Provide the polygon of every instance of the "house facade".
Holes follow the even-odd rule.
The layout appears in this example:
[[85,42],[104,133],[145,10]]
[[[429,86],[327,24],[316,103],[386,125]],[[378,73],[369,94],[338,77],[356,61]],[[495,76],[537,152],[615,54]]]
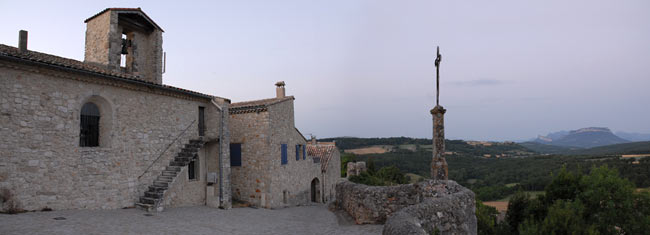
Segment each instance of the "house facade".
[[340,177],[340,167],[331,170],[323,165],[327,166],[327,162],[320,161],[320,156],[315,156],[316,151],[307,151],[311,148],[308,142],[295,126],[294,117],[294,96],[285,96],[285,82],[277,82],[276,87],[276,98],[234,103],[230,105],[231,145],[231,178],[233,199],[238,201],[247,202],[257,207],[270,208],[277,208],[308,204],[312,202],[325,202],[323,195],[324,189],[331,189],[331,185],[325,185],[325,182],[335,182],[336,180],[323,181],[328,175],[323,173],[329,169],[329,174]]
[[[296,160],[291,156],[294,146],[303,146],[301,151],[306,153],[306,141],[293,125],[293,98],[286,97],[268,108],[271,112],[258,112],[268,116],[266,128],[260,124],[260,132],[242,140],[243,131],[237,128],[250,129],[230,109],[232,105],[229,99],[187,90],[163,84],[162,77],[163,70],[162,29],[139,8],[109,8],[87,19],[86,44],[84,62],[27,50],[27,32],[21,31],[18,48],[0,44],[0,211],[11,211],[53,209],[112,209],[139,206],[149,210],[160,210],[164,207],[202,205],[230,209],[232,198],[239,199],[246,193],[247,201],[263,202],[271,208],[277,205],[297,205],[301,203],[283,203],[282,193],[287,190],[287,201],[306,189],[302,179],[298,180],[277,172],[318,172],[322,167],[302,159],[297,163],[281,165],[279,159],[268,159],[263,176],[252,172],[242,173],[241,167],[231,167],[231,149],[236,149],[236,143],[241,144],[242,166],[254,166],[247,162],[251,153],[272,156],[286,152],[288,160]],[[254,150],[246,147],[255,143],[257,137],[268,139]],[[231,186],[238,189],[239,195],[232,194]],[[250,193],[248,188],[260,190],[259,194]],[[286,150],[271,147],[286,144]],[[231,141],[233,134],[238,138],[235,142]],[[231,169],[237,172],[231,176]]]

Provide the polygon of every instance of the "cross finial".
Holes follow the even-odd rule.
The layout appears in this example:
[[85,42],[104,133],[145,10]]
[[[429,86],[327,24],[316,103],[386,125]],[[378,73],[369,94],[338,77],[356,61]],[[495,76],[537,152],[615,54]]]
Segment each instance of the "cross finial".
[[435,60],[436,74],[436,92],[437,90],[436,97],[436,106],[440,105],[439,104],[439,69],[441,60],[441,56],[439,48],[439,45],[437,48],[437,56]]

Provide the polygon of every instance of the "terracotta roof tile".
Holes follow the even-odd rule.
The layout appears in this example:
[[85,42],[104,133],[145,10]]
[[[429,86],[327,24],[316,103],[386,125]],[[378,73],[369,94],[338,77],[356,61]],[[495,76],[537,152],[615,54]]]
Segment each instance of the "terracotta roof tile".
[[320,145],[322,144],[318,143],[315,145],[308,143],[307,146],[307,154],[315,158],[320,158],[322,172],[326,172],[328,164],[333,155],[334,155],[335,151],[339,151],[335,145],[326,144],[328,145]]
[[288,96],[283,98],[274,98],[258,100],[240,102],[232,103],[229,108],[229,114],[236,114],[256,112],[263,112],[267,111],[269,106],[280,103],[286,101],[296,99],[292,96]]
[[24,62],[31,62],[44,65],[75,70],[78,70],[98,75],[102,75],[113,78],[136,82],[142,84],[167,90],[182,92],[188,94],[205,98],[211,98],[216,96],[209,95],[167,85],[158,84],[139,79],[136,77],[129,74],[116,72],[96,65],[80,61],[48,54],[29,50],[25,51],[21,51],[18,48],[2,44],[0,44],[0,60],[4,57],[11,58]]

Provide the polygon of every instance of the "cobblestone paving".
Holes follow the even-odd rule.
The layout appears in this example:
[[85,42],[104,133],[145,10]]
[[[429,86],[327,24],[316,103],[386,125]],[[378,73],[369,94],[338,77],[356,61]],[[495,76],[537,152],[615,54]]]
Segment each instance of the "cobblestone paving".
[[137,209],[99,210],[74,210],[43,212],[31,212],[14,215],[0,214],[0,234],[380,234],[382,230],[382,225],[355,225],[340,212],[335,213],[328,211],[325,205],[316,205],[272,210],[247,208],[236,208],[229,210],[223,210],[206,207],[188,207],[167,209],[161,213],[154,213],[149,217],[145,211]]

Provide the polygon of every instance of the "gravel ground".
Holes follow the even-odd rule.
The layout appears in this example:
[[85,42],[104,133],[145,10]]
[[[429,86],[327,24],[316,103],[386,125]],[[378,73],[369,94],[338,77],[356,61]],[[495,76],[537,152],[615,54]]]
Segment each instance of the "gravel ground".
[[272,210],[247,208],[236,208],[229,210],[223,210],[202,206],[194,207],[170,208],[161,213],[152,213],[148,217],[146,212],[138,209],[94,210],[71,210],[44,212],[31,212],[13,215],[0,214],[0,234],[381,234],[383,225],[355,225],[344,212],[330,212],[325,205],[316,205]]

